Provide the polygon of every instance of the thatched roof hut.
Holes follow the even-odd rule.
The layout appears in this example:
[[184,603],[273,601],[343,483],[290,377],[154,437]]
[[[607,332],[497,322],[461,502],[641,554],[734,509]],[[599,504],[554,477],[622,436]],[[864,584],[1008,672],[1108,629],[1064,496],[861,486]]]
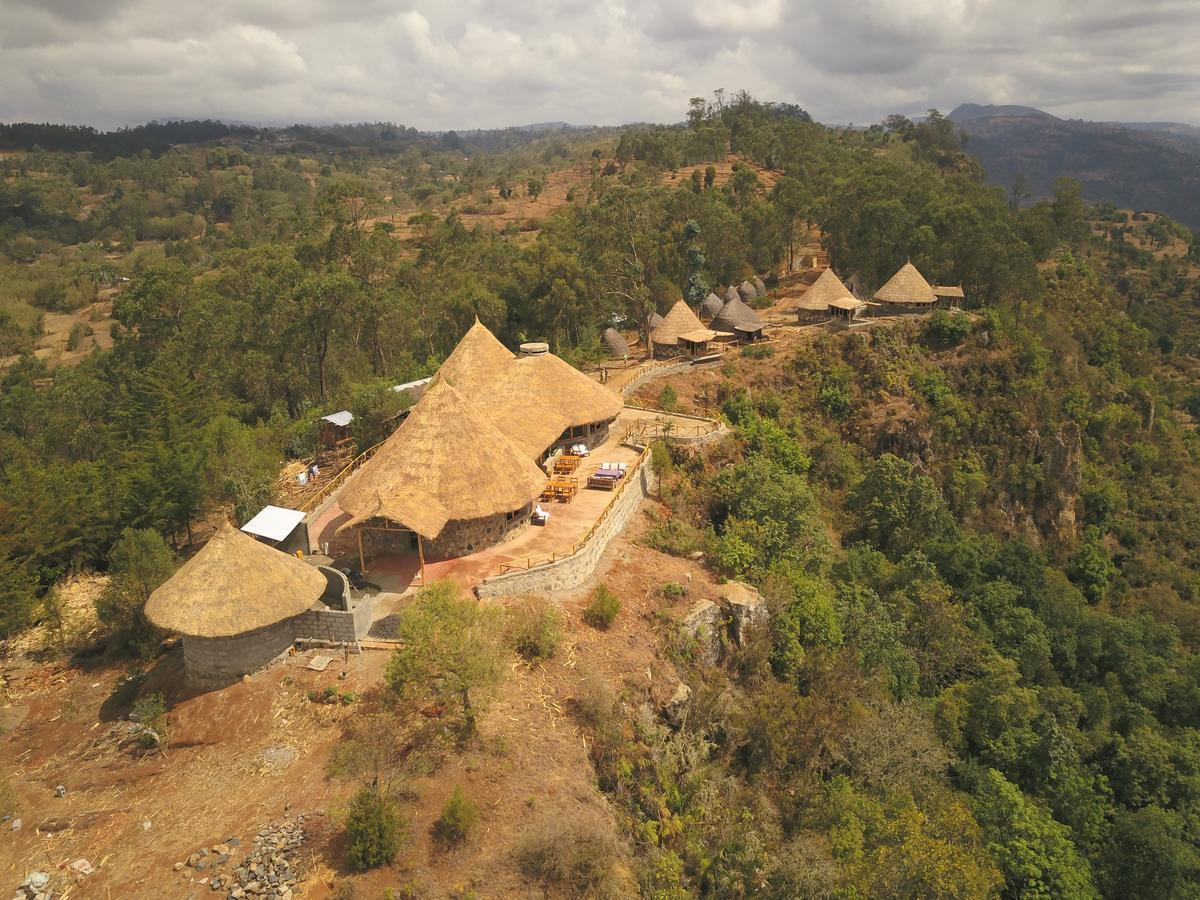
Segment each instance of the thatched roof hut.
[[337,497],[340,508],[352,516],[342,529],[379,517],[433,541],[449,521],[478,519],[518,511],[539,495],[545,484],[545,475],[526,452],[515,444],[449,380],[438,379],[399,427],[368,462],[353,475]]
[[700,309],[700,315],[702,319],[706,318],[711,319],[718,314],[724,305],[724,301],[716,294],[710,292],[702,303]]
[[910,261],[905,263],[889,281],[876,291],[874,299],[883,303],[902,305],[928,305],[936,302],[936,295],[927,281]]
[[678,344],[680,336],[686,333],[705,330],[703,324],[686,302],[680,299],[672,308],[662,322],[653,332],[651,336],[652,341],[655,345],[666,346],[674,346]]
[[755,286],[749,280],[745,280],[737,287],[737,292],[741,299],[745,301],[751,300],[758,296]]
[[853,297],[852,293],[837,276],[832,269],[826,268],[801,298],[797,307],[802,310],[816,312],[826,312],[833,301]]
[[723,296],[724,296],[725,303],[740,297],[737,287],[730,285],[725,292]]
[[615,328],[609,327],[604,332],[602,336],[602,343],[607,352],[613,357],[626,357],[629,353],[629,346],[625,337],[618,331]]
[[760,277],[757,274],[752,277],[751,281],[759,297],[760,296],[765,296],[767,292],[766,286]]
[[764,326],[758,315],[744,302],[739,298],[725,304],[718,316],[710,323],[712,328],[720,332],[730,332],[742,337],[755,337],[760,334]]
[[516,357],[477,318],[439,369],[435,381],[447,381],[461,392],[471,397],[483,395],[515,363]]
[[221,524],[209,542],[152,593],[144,608],[147,618],[158,627],[192,637],[213,638],[229,637],[267,627],[302,613],[319,600],[326,588],[326,579],[316,568],[257,540],[226,523]]
[[663,324],[664,320],[663,316],[655,312],[650,317],[648,322],[650,331],[652,332]]

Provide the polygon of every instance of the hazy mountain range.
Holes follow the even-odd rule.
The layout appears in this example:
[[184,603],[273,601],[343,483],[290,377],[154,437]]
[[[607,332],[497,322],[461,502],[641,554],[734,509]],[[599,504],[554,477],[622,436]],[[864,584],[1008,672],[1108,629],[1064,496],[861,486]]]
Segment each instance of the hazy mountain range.
[[968,137],[967,149],[983,161],[991,181],[1010,189],[1018,174],[1022,175],[1034,199],[1048,194],[1055,180],[1065,174],[1082,182],[1086,198],[1095,202],[1108,201],[1122,207],[1162,211],[1192,228],[1200,230],[1200,127],[1174,122],[1093,122],[1060,118],[1032,107],[961,104],[949,116]]

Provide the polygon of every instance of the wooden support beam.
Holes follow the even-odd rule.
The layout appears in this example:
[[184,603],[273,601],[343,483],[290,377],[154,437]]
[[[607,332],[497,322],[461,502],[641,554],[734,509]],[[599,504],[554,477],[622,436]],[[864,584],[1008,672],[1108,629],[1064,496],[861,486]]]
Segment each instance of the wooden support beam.
[[356,530],[359,557],[360,559],[360,572],[364,574],[366,573],[365,559],[363,545],[363,529],[359,526]]
[[425,562],[423,550],[423,537],[418,533],[417,538],[418,549],[420,568],[420,578],[422,587],[426,586]]

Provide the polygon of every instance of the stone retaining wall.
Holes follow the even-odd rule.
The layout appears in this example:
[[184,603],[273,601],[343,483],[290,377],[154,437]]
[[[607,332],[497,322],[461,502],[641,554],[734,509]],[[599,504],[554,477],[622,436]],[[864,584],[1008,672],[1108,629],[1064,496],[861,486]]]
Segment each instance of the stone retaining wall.
[[626,487],[614,501],[605,518],[586,545],[570,556],[532,569],[512,571],[485,579],[475,587],[475,593],[480,598],[518,595],[530,593],[542,593],[573,588],[585,582],[593,573],[604,551],[613,538],[624,529],[639,507],[643,498],[650,494],[657,480],[648,456],[633,475],[637,482]]

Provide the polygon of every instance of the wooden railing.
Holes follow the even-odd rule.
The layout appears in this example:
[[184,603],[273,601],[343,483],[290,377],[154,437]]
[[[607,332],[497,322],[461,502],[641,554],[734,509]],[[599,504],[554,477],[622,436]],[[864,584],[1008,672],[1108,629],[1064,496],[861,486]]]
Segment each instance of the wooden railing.
[[630,423],[623,438],[624,443],[645,446],[648,442],[660,438],[668,441],[673,437],[701,437],[716,432],[721,426],[717,421],[702,421],[695,424],[682,424],[669,420],[660,421],[643,419]]
[[595,535],[599,527],[604,523],[620,497],[634,481],[640,481],[640,470],[649,458],[650,452],[647,447],[620,480],[609,502],[604,508],[599,516],[584,535],[567,548],[552,552],[503,563],[500,567],[500,575],[513,571],[524,571],[570,557],[581,550]]
[[353,472],[374,455],[377,450],[383,445],[382,441],[360,453],[331,479],[303,503],[298,510],[305,513],[310,513],[345,483],[348,478]]

